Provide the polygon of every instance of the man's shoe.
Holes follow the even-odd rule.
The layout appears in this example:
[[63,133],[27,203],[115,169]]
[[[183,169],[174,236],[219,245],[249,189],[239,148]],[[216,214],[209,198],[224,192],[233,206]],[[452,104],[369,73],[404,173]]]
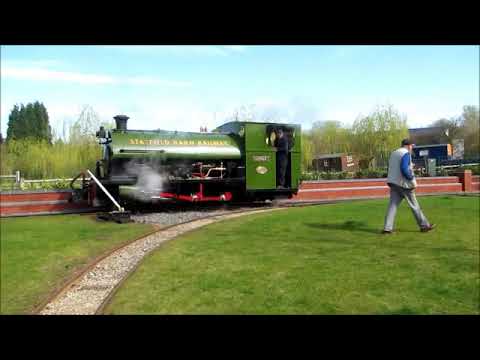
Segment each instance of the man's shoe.
[[391,234],[394,232],[392,231],[384,230],[383,229],[382,234],[389,235],[387,234]]
[[427,227],[425,227],[421,228],[421,232],[428,232],[434,229],[437,226],[434,224],[432,224]]

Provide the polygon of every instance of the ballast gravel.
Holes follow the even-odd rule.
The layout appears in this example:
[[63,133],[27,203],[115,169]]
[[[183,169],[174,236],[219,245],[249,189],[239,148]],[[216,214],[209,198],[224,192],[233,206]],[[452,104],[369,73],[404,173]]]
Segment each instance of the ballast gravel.
[[[135,222],[142,223],[149,223],[164,226],[168,226],[173,225],[206,217],[207,216],[214,216],[232,213],[232,209],[231,207],[212,209],[207,208],[195,210],[188,208],[182,210],[176,209],[172,211],[166,211],[150,213],[146,213],[132,214],[131,217]],[[239,211],[253,210],[251,206],[249,207],[239,207],[235,209]],[[272,205],[261,205],[262,208],[267,208]]]
[[[57,314],[82,315],[95,314],[109,295],[116,287],[132,270],[136,268],[143,257],[163,243],[191,230],[219,221],[262,212],[281,210],[281,208],[264,209],[232,213],[225,210],[219,210],[207,213],[200,210],[200,214],[193,212],[186,212],[182,215],[164,213],[133,216],[135,221],[166,225],[178,224],[140,239],[114,252],[99,262],[89,271],[78,278],[59,294],[41,310],[38,314],[50,315]],[[191,221],[196,216],[204,218]],[[190,221],[184,224],[177,223]]]

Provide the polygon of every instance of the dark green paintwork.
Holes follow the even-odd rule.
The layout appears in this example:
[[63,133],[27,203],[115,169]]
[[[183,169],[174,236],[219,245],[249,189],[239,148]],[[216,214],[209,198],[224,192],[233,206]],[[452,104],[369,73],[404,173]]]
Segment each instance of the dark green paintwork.
[[[253,190],[272,189],[276,188],[276,174],[275,149],[266,143],[267,136],[265,124],[250,123],[246,123],[245,126],[246,170],[247,180],[246,186],[247,190]],[[256,171],[258,166],[264,166],[268,171],[264,174],[260,174]],[[255,158],[262,157],[266,158],[266,161],[256,161]]]
[[194,160],[221,159],[241,159],[241,149],[235,140],[229,135],[214,133],[175,132],[167,131],[144,131],[128,130],[126,131],[114,131],[111,144],[114,158],[140,158],[148,157],[174,159],[190,159]]
[[[246,169],[247,179],[246,190],[267,190],[276,188],[276,153],[275,148],[270,145],[267,141],[269,134],[267,134],[267,126],[276,124],[264,123],[244,123],[245,129]],[[297,189],[299,185],[300,163],[301,135],[300,137],[301,130],[299,125],[287,125],[295,128],[295,142],[291,152],[291,163],[292,177],[291,188]],[[263,174],[257,172],[259,166],[267,167],[267,172]],[[282,126],[287,124],[278,124]]]
[[[292,188],[297,189],[298,189],[300,185],[301,165],[301,153],[300,151],[296,151],[291,153],[291,178]],[[301,139],[299,135],[298,140]]]

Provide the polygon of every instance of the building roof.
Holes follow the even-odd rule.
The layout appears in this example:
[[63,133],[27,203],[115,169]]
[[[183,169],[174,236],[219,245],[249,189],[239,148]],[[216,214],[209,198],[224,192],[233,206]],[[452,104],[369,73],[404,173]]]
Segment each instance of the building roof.
[[414,128],[408,129],[410,135],[433,135],[441,133],[445,132],[443,131],[445,130],[441,127],[426,127],[422,128]]
[[324,159],[333,158],[337,158],[348,155],[344,153],[335,153],[333,154],[324,154],[316,155],[312,158],[315,160]]
[[451,144],[430,144],[428,145],[414,145],[414,148],[425,148],[432,147],[447,146]]

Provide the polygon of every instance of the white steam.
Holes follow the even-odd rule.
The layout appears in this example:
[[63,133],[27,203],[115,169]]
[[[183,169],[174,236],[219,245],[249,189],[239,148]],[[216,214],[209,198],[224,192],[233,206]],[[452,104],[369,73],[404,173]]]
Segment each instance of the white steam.
[[143,164],[139,164],[132,161],[125,166],[125,168],[128,175],[137,177],[137,181],[129,193],[129,195],[140,201],[151,201],[152,196],[158,196],[163,190],[163,185],[166,179],[166,177],[150,166]]

